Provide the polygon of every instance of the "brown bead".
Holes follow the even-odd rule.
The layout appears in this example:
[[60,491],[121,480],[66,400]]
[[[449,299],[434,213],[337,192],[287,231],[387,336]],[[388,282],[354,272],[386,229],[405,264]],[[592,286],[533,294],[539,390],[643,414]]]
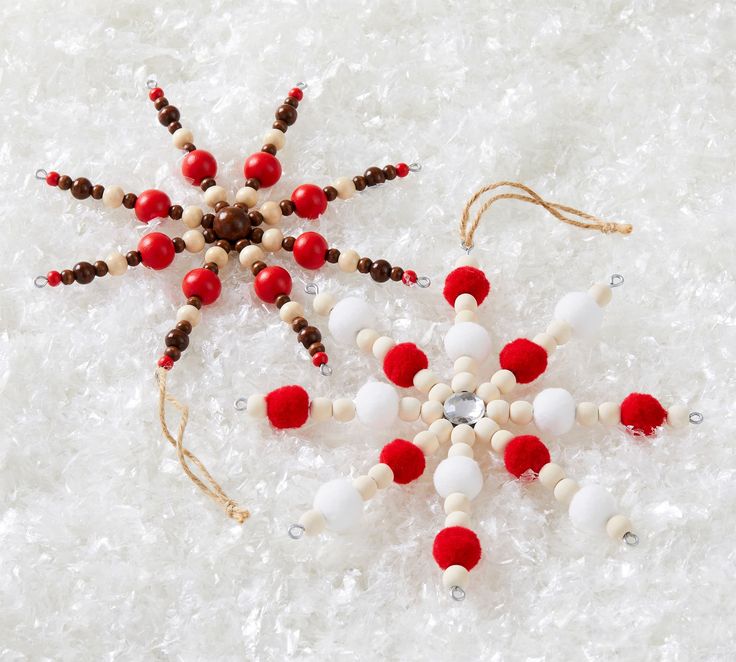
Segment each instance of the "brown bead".
[[135,250],[129,251],[126,255],[126,260],[129,266],[133,267],[138,266],[141,262],[141,255],[139,251]]
[[289,105],[295,108],[295,109],[299,107],[299,102],[296,98],[289,96],[284,100],[284,104]]
[[189,344],[189,336],[181,330],[175,329],[170,331],[169,331],[165,338],[165,343],[167,347],[175,347],[181,351],[186,350]]
[[331,186],[323,187],[323,191],[328,202],[334,201],[337,197],[338,194],[336,189]]
[[235,250],[239,253],[245,248],[251,244],[250,240],[246,239],[243,239],[238,241],[235,245]]
[[277,152],[277,148],[272,144],[266,144],[262,146],[261,151],[275,156]]
[[353,178],[353,182],[357,191],[363,191],[367,185],[365,177],[359,175]]
[[204,214],[201,220],[201,224],[204,229],[208,229],[213,227],[215,218],[214,214],[208,213]]
[[101,199],[104,193],[104,186],[99,184],[93,186],[91,194],[92,198],[97,200]]
[[88,284],[94,279],[96,274],[94,266],[88,262],[78,262],[73,268],[75,281],[80,284]]
[[193,296],[188,298],[186,302],[188,304],[186,305],[191,305],[200,310],[202,306],[202,302],[200,298],[196,296]]
[[391,165],[386,165],[383,169],[383,173],[386,180],[393,180],[397,176],[397,172],[395,166]]
[[214,178],[206,178],[201,181],[200,185],[201,191],[205,191],[211,187],[216,185],[216,182]]
[[128,193],[124,195],[123,202],[123,206],[127,209],[133,209],[135,206],[137,200],[137,196],[132,193]]
[[303,329],[309,325],[306,319],[302,317],[296,317],[292,322],[292,330],[298,333]]
[[255,210],[248,211],[248,217],[251,226],[256,227],[261,225],[264,221],[264,217],[259,211]]
[[372,186],[386,182],[385,181],[385,177],[382,170],[379,168],[374,166],[367,169],[364,174],[365,179],[368,186]]
[[226,240],[222,239],[218,239],[215,243],[215,246],[222,248],[224,250],[229,253],[232,249],[232,247],[231,243]]
[[87,178],[81,177],[74,180],[71,188],[71,192],[74,198],[82,200],[90,197],[92,190],[92,184]]
[[250,238],[253,244],[261,244],[264,232],[261,228],[252,228],[250,232]]
[[326,253],[325,258],[328,263],[335,264],[338,262],[340,255],[340,251],[335,248],[329,248]]
[[260,181],[254,178],[250,178],[245,180],[245,186],[248,187],[252,188],[257,191],[260,189],[261,185]]
[[247,238],[251,225],[249,217],[240,207],[230,206],[226,205],[217,211],[214,218],[213,228],[218,237],[230,241],[236,241]]
[[181,356],[181,352],[178,348],[174,347],[168,347],[165,351],[165,355],[172,359],[174,361],[178,361]]
[[257,261],[252,264],[251,269],[251,271],[255,277],[259,273],[268,266],[263,262],[261,261]]
[[292,125],[296,122],[297,118],[297,112],[295,108],[287,104],[285,104],[278,107],[276,111],[275,115],[277,119],[283,122],[288,126]]
[[185,143],[182,148],[183,150],[187,152],[191,152],[196,150],[196,146],[192,143]]
[[320,352],[324,352],[325,348],[324,344],[320,342],[316,342],[309,346],[308,353],[312,356]]
[[372,264],[370,271],[371,278],[375,281],[381,283],[388,281],[391,275],[392,268],[389,262],[380,258]]
[[103,261],[97,261],[94,263],[95,275],[98,277],[103,277],[108,273],[109,269],[107,264]]
[[193,327],[190,322],[185,320],[181,320],[176,324],[176,329],[179,330],[188,335],[191,333]]
[[61,273],[61,277],[62,283],[66,285],[70,285],[75,282],[75,276],[73,270],[63,270]]
[[215,274],[219,274],[219,268],[217,264],[213,262],[208,262],[203,265],[203,268],[211,271]]
[[306,348],[307,348],[314,343],[320,342],[322,338],[321,333],[316,327],[309,325],[298,331],[297,340]]
[[180,122],[177,121],[172,123],[168,126],[168,129],[169,133],[173,135],[178,129],[182,128],[182,126]]
[[293,251],[295,240],[294,236],[286,236],[282,241],[282,248],[287,251]]
[[360,259],[358,263],[357,268],[359,272],[365,274],[370,272],[373,263],[370,258],[365,257]]
[[203,235],[205,239],[206,243],[210,244],[217,240],[217,236],[214,230],[209,228],[203,230]]
[[158,111],[162,110],[164,108],[170,104],[166,98],[167,97],[162,96],[155,100],[154,104],[154,108]]
[[229,204],[228,202],[223,200],[216,203],[214,208],[215,212],[216,212],[230,205]]
[[403,277],[404,271],[401,267],[392,267],[390,276],[391,280],[397,282],[401,281]]
[[180,113],[177,107],[169,105],[159,111],[158,116],[158,120],[162,125],[167,126],[173,122],[177,122],[180,118]]
[[174,237],[173,242],[176,254],[181,253],[186,249],[186,244],[184,240],[180,237]]
[[289,296],[285,294],[280,294],[276,299],[274,303],[275,303],[276,307],[280,309],[280,308],[291,300]]
[[272,125],[272,128],[279,130],[284,133],[288,130],[288,125],[284,122],[280,120],[276,120]]
[[171,205],[168,211],[169,217],[175,220],[180,220],[183,214],[183,210],[182,206],[178,205]]
[[290,200],[282,200],[279,204],[281,211],[284,216],[289,216],[294,213],[294,203]]
[[66,175],[62,175],[59,179],[57,185],[59,189],[64,190],[69,190],[72,186],[72,178]]

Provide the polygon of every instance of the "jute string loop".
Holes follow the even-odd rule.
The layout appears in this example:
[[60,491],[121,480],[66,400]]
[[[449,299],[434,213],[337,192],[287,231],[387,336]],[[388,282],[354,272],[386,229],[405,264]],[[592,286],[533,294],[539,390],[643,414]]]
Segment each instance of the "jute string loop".
[[[163,434],[168,441],[176,450],[181,467],[193,483],[205,494],[223,507],[227,516],[241,524],[250,516],[250,512],[242,508],[226,494],[221,486],[212,476],[201,461],[183,445],[184,433],[188,422],[189,410],[188,406],[181,403],[172,395],[166,389],[167,371],[160,367],[156,373],[159,389],[159,416]],[[171,404],[181,414],[175,439],[171,434],[166,421],[166,402]]]
[[[483,187],[476,191],[466,203],[461,216],[460,225],[460,233],[463,245],[467,250],[473,247],[473,238],[483,215],[495,202],[505,199],[513,199],[531,203],[542,207],[559,220],[570,225],[585,229],[592,229],[607,234],[613,233],[630,234],[633,229],[632,225],[605,221],[597,217],[580,210],[564,205],[547,201],[530,188],[521,183],[506,181],[500,181]],[[526,195],[519,193],[498,193],[485,200],[471,222],[470,218],[471,208],[484,194],[502,187],[509,187],[523,191]]]

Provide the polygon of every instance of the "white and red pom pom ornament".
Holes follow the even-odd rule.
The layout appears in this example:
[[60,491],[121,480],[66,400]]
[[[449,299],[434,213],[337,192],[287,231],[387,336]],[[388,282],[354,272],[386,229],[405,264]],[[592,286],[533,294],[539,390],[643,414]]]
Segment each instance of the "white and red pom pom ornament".
[[309,397],[305,389],[297,385],[288,385],[270,392],[266,397],[266,412],[268,419],[272,426],[279,429],[298,428],[305,424],[309,415]]
[[473,458],[460,455],[456,455],[447,458],[440,463],[435,470],[433,478],[435,489],[443,498],[455,493],[460,493],[472,500],[480,493],[483,483],[483,477],[479,465]]
[[426,462],[423,452],[415,444],[403,439],[395,439],[383,447],[379,457],[380,462],[390,467],[393,473],[394,481],[398,484],[406,484],[415,480],[421,476],[425,470]]
[[461,322],[452,326],[445,336],[444,341],[445,350],[450,359],[454,361],[463,356],[469,356],[479,363],[483,363],[491,352],[491,339],[485,328],[475,322]]
[[576,405],[572,396],[567,390],[560,388],[550,388],[542,390],[533,400],[533,414],[534,422],[540,432],[553,436],[560,436],[572,429],[575,424],[576,416]]
[[399,416],[399,396],[395,389],[390,385],[380,382],[368,382],[357,393],[355,399],[356,416],[366,426],[377,429],[385,429],[391,427]]
[[621,405],[620,415],[622,424],[632,430],[635,434],[643,436],[651,436],[667,421],[667,412],[657,399],[648,394],[632,393],[624,399]]
[[461,566],[468,570],[472,570],[480,561],[482,552],[480,542],[476,534],[468,528],[459,526],[443,528],[435,538],[433,546],[433,556],[439,567],[444,570],[453,565]]
[[603,310],[597,303],[591,294],[587,292],[572,292],[564,296],[555,307],[554,314],[555,319],[567,322],[576,334],[584,337],[594,335],[599,330],[603,317]]
[[328,326],[331,334],[336,341],[343,345],[353,345],[359,332],[365,328],[371,328],[375,323],[375,313],[369,304],[357,297],[348,297],[339,301],[330,312]]
[[389,350],[384,359],[383,366],[384,372],[389,380],[398,386],[407,388],[412,386],[415,375],[421,370],[426,369],[429,364],[426,354],[413,343],[399,343]]
[[335,532],[344,532],[356,527],[361,522],[364,510],[362,497],[351,481],[344,479],[336,479],[322,485],[317,492],[312,505],[322,516],[328,529]]

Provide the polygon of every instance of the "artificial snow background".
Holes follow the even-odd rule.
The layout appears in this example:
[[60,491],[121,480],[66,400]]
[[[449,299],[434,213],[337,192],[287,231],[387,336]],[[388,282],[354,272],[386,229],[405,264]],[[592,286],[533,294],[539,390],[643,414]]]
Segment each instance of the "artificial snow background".
[[[735,459],[734,452],[734,175],[736,66],[733,4],[683,2],[377,2],[365,3],[168,3],[154,10],[146,3],[5,2],[0,10],[2,201],[0,400],[0,658],[5,659],[254,659],[733,660]],[[34,169],[44,167],[137,191],[156,185],[184,204],[201,199],[178,175],[178,154],[147,99],[144,81],[153,72],[201,146],[219,157],[221,182],[236,189],[244,157],[257,149],[283,95],[299,79],[310,85],[281,157],[286,173],[272,193],[278,200],[303,180],[320,183],[389,162],[420,160],[424,171],[330,206],[318,227],[333,243],[431,275],[434,286],[423,292],[326,267],[315,281],[342,296],[358,292],[376,305],[380,329],[425,347],[437,371],[451,371],[440,342],[454,315],[441,296],[442,279],[460,253],[456,225],[462,204],[477,186],[500,179],[523,180],[548,198],[636,226],[630,238],[589,233],[562,225],[537,208],[512,202],[500,204],[482,224],[476,249],[494,287],[480,314],[499,348],[508,340],[543,330],[559,297],[618,271],[627,277],[608,309],[599,341],[574,341],[555,354],[549,371],[522,397],[550,385],[567,387],[578,400],[620,400],[632,390],[650,391],[665,402],[683,401],[707,416],[704,425],[638,442],[620,430],[577,430],[551,445],[552,454],[576,479],[609,487],[642,536],[636,550],[580,534],[541,486],[514,482],[495,458],[482,461],[487,480],[472,517],[485,551],[464,604],[450,601],[430,551],[445,516],[428,473],[412,487],[387,489],[369,504],[363,528],[348,536],[290,541],[285,532],[325,480],[366,470],[390,436],[336,423],[291,434],[276,433],[233,409],[236,397],[298,382],[312,393],[340,397],[381,372],[374,360],[328,343],[335,375],[322,379],[276,314],[258,301],[236,260],[224,271],[224,295],[206,314],[170,379],[172,391],[193,406],[188,442],[234,497],[254,510],[244,527],[232,523],[185,478],[157,426],[154,366],[181,299],[180,279],[201,258],[184,255],[166,272],[135,271],[86,286],[34,289],[35,275],[134,247],[146,228],[122,208],[111,213],[92,201],[82,203],[33,179]],[[294,232],[312,225],[291,219],[284,224]],[[181,226],[170,220],[162,228],[174,234]]]

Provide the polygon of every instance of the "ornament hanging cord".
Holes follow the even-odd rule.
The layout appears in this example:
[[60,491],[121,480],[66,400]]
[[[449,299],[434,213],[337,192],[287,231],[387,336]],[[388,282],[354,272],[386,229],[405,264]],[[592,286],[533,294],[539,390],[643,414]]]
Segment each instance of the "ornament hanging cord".
[[[584,229],[592,229],[606,234],[617,233],[626,235],[632,232],[633,226],[629,224],[608,222],[578,209],[557,203],[549,202],[545,200],[530,188],[518,182],[502,181],[484,186],[474,193],[465,205],[461,217],[459,228],[463,248],[468,251],[473,248],[473,238],[483,215],[495,202],[505,199],[512,199],[531,203],[543,207],[553,216],[562,222]],[[527,193],[498,193],[484,201],[474,218],[470,221],[471,208],[484,194],[502,187],[514,188]]]

